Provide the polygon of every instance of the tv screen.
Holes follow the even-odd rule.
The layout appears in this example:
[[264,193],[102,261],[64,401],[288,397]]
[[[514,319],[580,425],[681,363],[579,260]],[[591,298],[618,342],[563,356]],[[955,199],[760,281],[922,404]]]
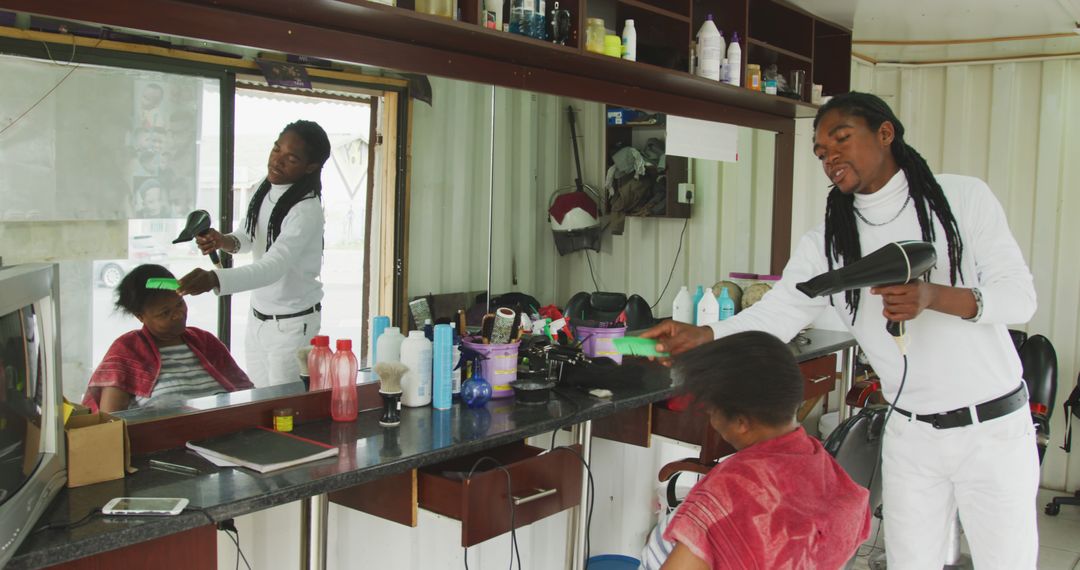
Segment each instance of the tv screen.
[[41,434],[42,404],[42,358],[38,336],[37,316],[32,304],[0,316],[0,505],[17,492],[31,476],[43,454]]

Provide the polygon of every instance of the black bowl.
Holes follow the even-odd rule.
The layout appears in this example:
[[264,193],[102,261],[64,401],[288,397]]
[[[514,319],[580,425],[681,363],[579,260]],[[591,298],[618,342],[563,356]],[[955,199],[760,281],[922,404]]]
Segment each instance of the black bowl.
[[523,404],[546,404],[550,397],[551,388],[556,384],[549,382],[523,381],[515,381],[511,385],[515,393],[516,402]]

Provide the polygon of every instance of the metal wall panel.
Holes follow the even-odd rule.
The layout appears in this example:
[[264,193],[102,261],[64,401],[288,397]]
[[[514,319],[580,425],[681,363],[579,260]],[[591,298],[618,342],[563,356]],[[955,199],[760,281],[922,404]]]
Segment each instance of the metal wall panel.
[[1080,194],[1075,187],[1080,171],[1080,81],[1080,58],[943,66],[874,66],[852,60],[852,89],[876,93],[891,104],[909,133],[909,141],[925,158],[934,171],[972,175],[986,180],[1004,207],[1008,220],[1035,278],[1039,307],[1033,319],[1022,328],[1033,334],[1043,334],[1053,342],[1059,358],[1058,405],[1053,414],[1051,432],[1052,441],[1042,467],[1044,486],[1057,489],[1076,489],[1080,484],[1080,457],[1069,458],[1060,448],[1065,419],[1059,405],[1075,385],[1080,365],[1080,267],[1075,260],[1080,228],[1074,221],[1080,214]]

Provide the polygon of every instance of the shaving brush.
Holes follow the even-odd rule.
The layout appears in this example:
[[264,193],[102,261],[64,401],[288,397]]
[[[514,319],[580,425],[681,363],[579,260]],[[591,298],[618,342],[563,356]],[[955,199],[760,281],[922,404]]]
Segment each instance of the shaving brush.
[[401,384],[401,379],[408,370],[407,366],[399,362],[382,362],[375,365],[373,371],[378,376],[380,384],[379,392],[383,402],[383,413],[379,421],[381,426],[396,426],[400,424],[400,401],[402,393]]
[[300,379],[303,383],[305,387],[305,390],[308,390],[310,385],[310,379],[308,367],[308,356],[312,349],[312,346],[306,346],[298,349],[296,353],[296,357],[298,365]]

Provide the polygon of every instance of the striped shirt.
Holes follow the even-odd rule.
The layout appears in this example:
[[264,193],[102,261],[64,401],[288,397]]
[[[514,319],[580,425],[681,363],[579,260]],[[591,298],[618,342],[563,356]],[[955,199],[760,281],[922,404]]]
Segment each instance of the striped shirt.
[[176,346],[160,347],[161,363],[160,373],[149,397],[136,397],[130,408],[158,407],[176,404],[189,399],[223,393],[228,391],[216,381],[201,364],[189,346],[181,344]]

